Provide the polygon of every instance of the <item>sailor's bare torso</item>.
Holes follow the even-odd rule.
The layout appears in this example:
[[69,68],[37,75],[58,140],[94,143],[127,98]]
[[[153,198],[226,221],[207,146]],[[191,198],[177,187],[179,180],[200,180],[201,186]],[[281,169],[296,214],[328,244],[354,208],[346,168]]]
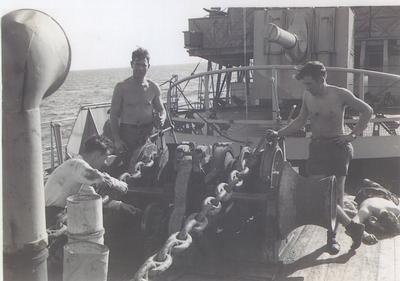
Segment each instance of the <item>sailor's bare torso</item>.
[[[121,139],[119,122],[129,125],[150,125],[155,121],[155,126],[162,126],[166,118],[166,114],[160,98],[160,88],[153,82],[145,77],[149,66],[149,60],[147,51],[142,49],[138,49],[133,53],[140,52],[139,57],[132,58],[131,65],[133,73],[131,77],[116,85],[112,99],[110,118],[111,129],[116,151],[120,151],[127,148],[125,142]],[[158,113],[153,121],[153,110]]]
[[[113,98],[112,106],[111,110],[119,115],[121,123],[137,125],[151,123],[153,118],[153,109],[154,101],[158,101],[160,94],[160,90],[154,82],[146,79],[141,83],[130,77],[116,86]],[[156,108],[159,112],[160,105],[156,104]]]
[[360,134],[365,128],[372,114],[372,109],[364,102],[353,95],[353,93],[346,89],[328,84],[323,80],[322,82],[315,80],[310,76],[306,76],[301,80],[306,88],[303,99],[303,105],[294,128],[303,126],[310,119],[311,131],[313,137],[340,137],[339,144],[354,140],[344,136],[344,111],[347,106],[360,113],[360,119],[353,129],[354,134]]
[[312,135],[315,137],[333,137],[343,135],[344,131],[344,126],[343,122],[346,103],[346,96],[351,94],[345,89],[329,85],[327,85],[323,94],[318,95],[314,95],[307,91],[305,93],[304,100],[304,104],[306,107],[311,128]]
[[296,132],[304,126],[309,119],[313,137],[336,137],[335,143],[342,144],[353,141],[354,137],[344,134],[344,113],[347,106],[360,113],[360,117],[352,132],[357,135],[361,133],[365,129],[372,114],[372,109],[364,102],[356,97],[347,89],[327,84],[324,79],[316,80],[309,76],[305,76],[301,80],[306,89],[304,93],[302,106],[298,117],[286,127],[278,131],[278,136],[286,136]]

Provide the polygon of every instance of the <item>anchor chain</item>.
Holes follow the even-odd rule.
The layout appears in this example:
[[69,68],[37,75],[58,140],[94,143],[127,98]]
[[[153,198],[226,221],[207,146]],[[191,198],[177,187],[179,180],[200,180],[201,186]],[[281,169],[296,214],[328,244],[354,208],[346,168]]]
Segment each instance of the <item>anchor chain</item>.
[[156,153],[154,153],[145,161],[139,161],[135,164],[134,168],[134,172],[131,174],[127,172],[123,173],[119,178],[121,180],[126,182],[129,179],[139,179],[141,178],[143,174],[142,173],[144,168],[149,168],[153,167],[154,163],[155,163],[154,158],[156,157]]
[[[202,232],[208,225],[208,217],[218,214],[222,208],[222,202],[229,201],[232,197],[234,188],[242,186],[245,176],[249,174],[250,170],[246,163],[246,159],[240,156],[240,164],[242,171],[234,170],[231,172],[227,183],[222,182],[216,186],[216,197],[212,196],[206,197],[203,201],[202,207],[200,211],[189,215],[180,231],[171,234],[163,246],[158,252],[147,259],[139,269],[131,281],[148,281],[149,277],[157,275],[167,270],[173,264],[173,254],[181,252],[189,248],[192,242],[191,232]],[[247,154],[248,150],[245,151]]]

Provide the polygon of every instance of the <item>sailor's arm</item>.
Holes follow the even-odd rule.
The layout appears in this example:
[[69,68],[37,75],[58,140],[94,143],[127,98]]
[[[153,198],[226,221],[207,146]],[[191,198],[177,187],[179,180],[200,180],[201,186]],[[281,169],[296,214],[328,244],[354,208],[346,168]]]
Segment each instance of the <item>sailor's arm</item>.
[[[78,182],[82,184],[80,192],[87,193],[105,195],[113,194],[120,195],[126,194],[128,189],[127,184],[112,177],[105,173],[103,173],[98,170],[91,167],[88,163],[81,159],[76,159],[74,168],[76,172],[75,177]],[[97,188],[93,188],[94,185]]]
[[343,96],[344,104],[359,112],[359,119],[357,123],[353,129],[351,134],[355,134],[357,136],[362,134],[362,133],[366,128],[372,116],[373,112],[373,111],[372,107],[360,99],[355,96],[349,91],[347,89],[343,89],[342,98]]
[[366,207],[365,207],[360,208],[360,209],[356,215],[353,219],[356,223],[361,223],[363,224],[371,215],[371,214],[370,210]]
[[[81,171],[78,175],[82,182],[82,186],[79,192],[81,194],[98,194],[95,189],[92,185],[99,184],[106,182],[107,184],[107,175],[102,173],[95,169],[92,169],[86,162],[86,165],[83,165]],[[121,201],[110,199],[112,200],[107,200],[103,202],[103,207],[109,209],[113,210],[122,211],[132,215],[136,215],[141,213],[141,210],[132,205],[125,203]],[[126,184],[118,180],[114,179],[113,184],[116,185],[124,185],[120,188],[126,188],[126,191],[120,193],[126,193],[127,189]],[[114,190],[116,189],[114,186]]]
[[124,144],[121,139],[120,136],[119,123],[119,119],[121,115],[122,105],[122,95],[121,93],[119,84],[117,84],[114,90],[111,106],[110,113],[110,125],[113,139],[116,150],[119,151],[124,148]]
[[156,112],[158,112],[159,115],[158,116],[161,127],[163,125],[166,119],[166,112],[161,100],[161,93],[160,89],[156,84],[155,86],[157,89],[155,97],[153,100],[153,106]]
[[132,205],[123,202],[115,199],[115,197],[118,197],[127,193],[128,189],[127,184],[124,182],[119,180],[112,177],[105,173],[105,182],[101,184],[96,186],[96,192],[104,197],[102,198],[107,198],[110,200],[103,200],[103,207],[111,210],[122,211],[129,214],[134,215],[140,214],[141,210]]
[[[122,211],[129,214],[134,215],[140,214],[141,210],[132,205],[123,202],[118,200],[114,200],[110,199],[107,195],[108,200],[103,201],[103,207],[107,209],[118,211]],[[88,185],[84,184],[79,192],[79,194],[97,194],[97,193],[93,187]],[[103,199],[104,200],[104,196]]]
[[302,106],[300,110],[299,115],[287,126],[277,131],[278,137],[282,137],[290,135],[297,132],[304,127],[307,121],[308,117],[308,110],[305,101],[305,95],[303,98]]
[[111,200],[109,201],[103,205],[106,208],[111,210],[122,211],[128,214],[133,215],[137,215],[141,214],[142,211],[134,206],[130,204],[125,203],[121,201],[113,200]]
[[85,185],[91,185],[100,183],[104,182],[105,178],[103,173],[102,173],[96,169],[94,169],[87,163],[83,160],[79,159],[80,160],[75,161],[75,165],[74,169],[78,172],[75,175],[77,181]]

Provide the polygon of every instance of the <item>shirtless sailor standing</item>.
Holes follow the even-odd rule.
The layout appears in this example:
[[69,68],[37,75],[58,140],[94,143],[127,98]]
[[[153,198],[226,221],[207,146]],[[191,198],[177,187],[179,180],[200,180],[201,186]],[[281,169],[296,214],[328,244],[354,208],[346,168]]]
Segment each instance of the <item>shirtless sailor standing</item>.
[[[126,169],[131,160],[135,161],[148,138],[152,132],[153,126],[162,126],[166,118],[166,113],[160,98],[161,91],[157,84],[145,77],[150,66],[149,62],[150,58],[149,53],[146,49],[138,48],[132,52],[131,68],[132,68],[132,76],[121,82],[116,85],[113,94],[110,115],[111,128],[114,145],[117,151],[126,153],[124,158]],[[153,120],[153,111],[155,111],[155,120]]]
[[[308,119],[310,123],[312,135],[309,147],[309,157],[307,163],[307,170],[308,176],[318,179],[333,175],[336,176],[337,182],[338,205],[342,211],[345,180],[347,175],[349,163],[353,156],[353,147],[351,143],[362,135],[363,130],[366,128],[373,112],[372,108],[366,103],[356,97],[347,89],[328,84],[326,81],[327,74],[325,66],[320,61],[309,61],[302,66],[296,76],[296,79],[301,81],[306,87],[300,112],[297,118],[287,126],[278,131],[268,130],[266,136],[271,138],[288,136],[296,132],[305,126]],[[342,221],[353,240],[353,248],[359,247],[364,229],[364,225],[353,221],[347,222]],[[347,106],[360,113],[359,119],[357,123],[350,134],[344,134],[344,113]],[[327,233],[327,251],[331,254],[336,254],[340,251],[340,246],[336,240],[336,231]]]

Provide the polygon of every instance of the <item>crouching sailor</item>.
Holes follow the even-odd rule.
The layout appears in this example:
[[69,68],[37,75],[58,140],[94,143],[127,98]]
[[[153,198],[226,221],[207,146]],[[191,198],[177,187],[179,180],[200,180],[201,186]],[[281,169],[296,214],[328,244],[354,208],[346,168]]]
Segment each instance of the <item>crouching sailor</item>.
[[[103,196],[107,195],[110,198],[116,198],[120,197],[127,192],[127,185],[123,182],[111,177],[108,174],[98,171],[105,166],[109,166],[116,157],[110,153],[111,141],[103,137],[93,136],[85,141],[83,151],[79,157],[69,159],[56,168],[49,177],[45,185],[46,220],[47,228],[64,222],[66,217],[64,215],[68,197],[80,193],[97,193]],[[136,216],[142,211],[131,205],[120,201],[112,200],[104,201],[104,207],[109,209],[116,210]]]

